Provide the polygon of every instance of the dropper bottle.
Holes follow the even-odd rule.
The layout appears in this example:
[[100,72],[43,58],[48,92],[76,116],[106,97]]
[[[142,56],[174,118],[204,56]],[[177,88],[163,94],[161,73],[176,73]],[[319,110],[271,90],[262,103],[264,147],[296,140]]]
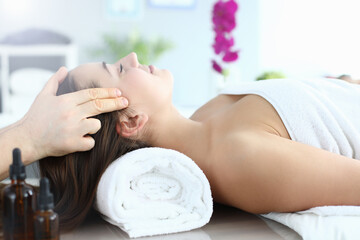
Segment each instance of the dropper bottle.
[[21,153],[20,149],[16,148],[13,151],[13,162],[10,166],[9,176],[10,174],[11,183],[3,189],[2,195],[3,199],[3,218],[4,240],[33,240],[33,217],[35,206],[35,197],[33,188],[25,183],[26,174],[25,171],[25,167],[21,160]]
[[38,203],[37,210],[34,217],[34,228],[35,240],[59,240],[59,219],[57,213],[53,212],[54,204],[53,195],[50,191],[50,187],[49,180],[45,177],[43,177],[40,182],[40,192],[38,196]]

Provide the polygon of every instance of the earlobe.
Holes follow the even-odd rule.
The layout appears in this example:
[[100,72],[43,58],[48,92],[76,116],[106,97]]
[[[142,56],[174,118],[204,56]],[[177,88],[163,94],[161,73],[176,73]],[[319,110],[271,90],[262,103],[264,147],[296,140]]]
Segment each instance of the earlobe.
[[119,135],[129,138],[129,137],[134,136],[142,130],[148,120],[148,116],[146,114],[140,113],[142,114],[135,115],[134,117],[130,117],[125,120],[122,121],[117,123],[116,126],[116,130]]

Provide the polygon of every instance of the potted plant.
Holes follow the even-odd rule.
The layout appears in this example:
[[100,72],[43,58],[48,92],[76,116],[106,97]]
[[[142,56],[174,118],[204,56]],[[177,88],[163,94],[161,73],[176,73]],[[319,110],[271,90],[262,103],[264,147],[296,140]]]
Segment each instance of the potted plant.
[[103,46],[90,50],[91,54],[92,55],[97,57],[101,56],[110,62],[115,62],[121,58],[125,56],[131,52],[137,53],[139,62],[142,64],[149,65],[156,61],[162,55],[167,51],[173,48],[172,42],[163,38],[159,37],[151,40],[149,40],[141,36],[136,32],[134,32],[123,38],[117,36],[113,33],[107,33],[102,36]]

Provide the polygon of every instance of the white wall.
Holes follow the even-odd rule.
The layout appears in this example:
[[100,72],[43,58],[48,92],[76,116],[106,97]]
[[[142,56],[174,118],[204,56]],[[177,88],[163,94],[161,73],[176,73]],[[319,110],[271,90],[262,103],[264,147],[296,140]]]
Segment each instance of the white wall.
[[[358,29],[360,7],[357,0],[239,0],[240,6],[237,17],[238,25],[234,32],[237,47],[241,49],[240,59],[233,66],[239,73],[239,81],[251,81],[264,70],[281,70],[290,77],[295,76],[315,76],[349,74],[360,77],[360,68],[357,60],[360,55],[360,36]],[[211,8],[215,0],[198,0],[195,8],[191,10],[149,8],[144,0],[144,10],[142,18],[134,21],[110,20],[104,15],[103,6],[104,0],[0,0],[0,39],[10,33],[30,27],[35,27],[52,29],[68,35],[80,48],[80,63],[103,59],[94,59],[89,56],[86,51],[90,47],[98,45],[101,41],[101,34],[109,32],[117,32],[119,36],[128,34],[132,29],[137,29],[147,37],[156,36],[163,36],[175,42],[176,48],[164,55],[160,61],[155,63],[158,67],[170,69],[175,77],[174,95],[175,104],[185,106],[197,106],[202,104],[212,96],[210,59],[214,55],[211,46],[214,37],[211,27]]]
[[[103,13],[103,0],[0,0],[0,39],[10,33],[30,27],[46,28],[58,31],[67,35],[80,47],[80,63],[96,60],[85,53],[87,49],[100,43],[102,33],[113,31],[120,35],[125,35],[135,28],[146,36],[161,36],[171,39],[175,44],[176,48],[166,54],[156,65],[161,68],[166,68],[171,70],[175,78],[174,99],[175,104],[185,106],[201,105],[211,97],[211,71],[210,60],[213,53],[211,46],[214,37],[211,28],[211,8],[215,0],[198,0],[195,8],[191,10],[171,9],[158,9],[148,7],[144,0],[144,10],[142,19],[133,21],[115,20],[108,20]],[[237,18],[238,26],[235,32],[236,45],[242,50],[240,60],[232,67],[240,70],[239,80],[248,81],[254,79],[258,72],[258,0],[239,0],[240,8]]]
[[359,17],[360,7],[360,2],[352,0],[303,0],[299,1],[293,0],[260,0],[260,26],[259,30],[260,34],[260,64],[259,68],[262,70],[281,70],[289,76],[316,76],[350,74],[354,76],[360,77],[360,67],[359,63],[360,49]]

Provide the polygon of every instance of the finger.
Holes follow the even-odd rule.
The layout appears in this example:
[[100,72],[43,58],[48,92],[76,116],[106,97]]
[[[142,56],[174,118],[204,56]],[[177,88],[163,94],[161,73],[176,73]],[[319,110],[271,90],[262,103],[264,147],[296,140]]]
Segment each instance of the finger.
[[73,102],[78,105],[82,104],[89,101],[97,99],[116,98],[121,96],[121,92],[119,89],[115,88],[88,88],[90,89],[86,89],[71,93],[65,94],[69,99],[72,103]]
[[59,84],[66,78],[67,74],[67,69],[64,67],[60,67],[58,71],[53,75],[52,76],[45,85],[41,93],[56,95],[56,93],[58,89]]
[[94,134],[100,130],[101,126],[101,121],[99,119],[91,118],[87,118],[83,120],[81,124],[82,127],[81,132],[82,135],[93,134]]
[[87,102],[79,106],[80,108],[79,112],[83,114],[81,117],[85,118],[98,115],[103,113],[116,111],[127,107],[128,103],[126,99],[124,98],[115,98],[113,99],[98,99],[90,101]]
[[87,151],[92,149],[95,145],[95,140],[90,136],[87,135],[83,137],[82,138],[80,141],[78,146],[77,151]]

